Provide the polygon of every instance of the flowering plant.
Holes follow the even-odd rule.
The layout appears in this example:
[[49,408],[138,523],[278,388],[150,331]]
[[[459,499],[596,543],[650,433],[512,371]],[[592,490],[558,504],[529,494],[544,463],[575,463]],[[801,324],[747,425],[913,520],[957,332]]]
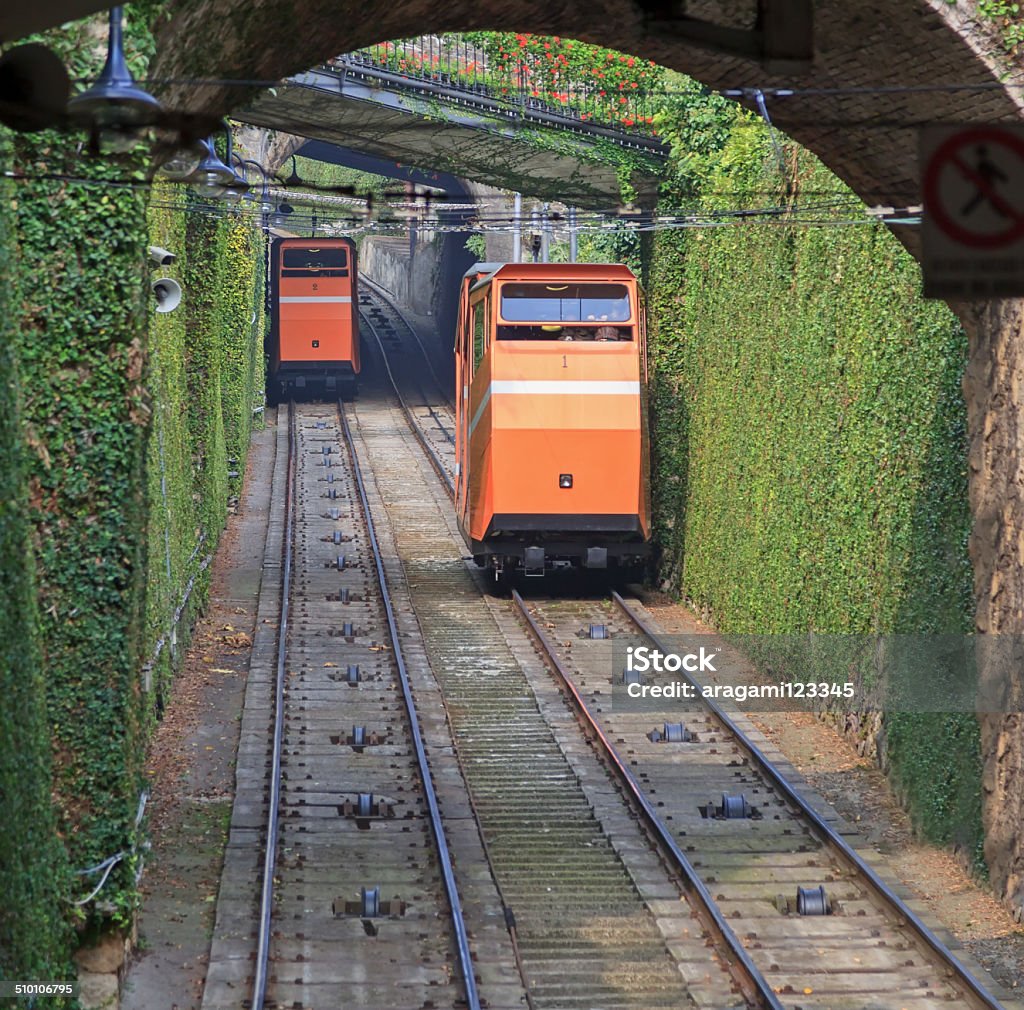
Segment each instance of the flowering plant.
[[475,42],[487,55],[488,63],[499,76],[520,88],[527,88],[530,95],[556,105],[572,106],[582,111],[580,116],[640,127],[654,125],[653,110],[648,108],[648,93],[659,86],[663,71],[660,66],[642,58],[591,44],[555,36],[542,36],[516,32],[470,33],[464,37]]
[[644,59],[576,40],[509,32],[476,32],[380,43],[367,51],[374,62],[411,76],[426,76],[447,82],[482,88],[498,97],[514,97],[568,111],[579,119],[656,133],[656,121],[649,93],[660,86],[664,68]]

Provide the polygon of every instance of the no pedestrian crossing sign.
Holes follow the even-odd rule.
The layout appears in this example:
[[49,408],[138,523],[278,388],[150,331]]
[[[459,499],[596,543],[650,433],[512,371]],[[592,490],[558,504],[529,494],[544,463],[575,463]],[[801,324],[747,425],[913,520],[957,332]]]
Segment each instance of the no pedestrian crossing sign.
[[923,201],[922,240],[922,262],[925,297],[979,299],[1024,295],[1024,126],[979,125],[966,127],[930,127],[922,130],[920,141],[921,184]]

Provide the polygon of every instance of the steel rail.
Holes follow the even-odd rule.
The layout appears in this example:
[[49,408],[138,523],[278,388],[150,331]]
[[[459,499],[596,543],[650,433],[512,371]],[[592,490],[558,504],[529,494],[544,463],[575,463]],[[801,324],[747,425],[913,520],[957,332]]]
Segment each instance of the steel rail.
[[343,403],[339,402],[337,407],[367,528],[369,542],[372,550],[397,670],[409,719],[417,761],[430,814],[431,825],[437,846],[446,893],[448,898],[466,995],[468,1010],[481,1010],[466,926],[433,780],[425,750],[394,611],[391,600],[381,552],[351,431]]
[[[1002,1004],[957,960],[955,956],[932,931],[890,888],[875,871],[810,805],[789,783],[771,761],[739,727],[723,708],[712,699],[703,697],[700,684],[685,671],[679,670],[677,675],[693,687],[704,704],[747,752],[764,776],[779,793],[805,817],[824,844],[832,849],[853,870],[866,881],[874,895],[903,919],[920,941],[942,960],[959,982],[989,1010],[1005,1010]],[[662,639],[658,631],[630,608],[618,592],[613,590],[611,596],[615,603],[631,622],[663,652],[673,651]]]
[[295,526],[296,432],[294,405],[290,402],[288,406],[288,457],[285,502],[285,519],[281,597],[281,613],[278,632],[278,644],[274,696],[275,711],[268,809],[267,835],[264,855],[255,971],[251,1010],[263,1010],[266,994],[274,882],[279,814],[281,777],[281,757],[284,715],[284,688],[293,546]]
[[727,921],[694,867],[665,826],[634,776],[594,717],[548,638],[527,608],[525,602],[517,590],[512,589],[512,598],[531,633],[566,691],[586,729],[598,742],[606,759],[660,847],[682,876],[685,889],[697,902],[696,912],[703,926],[712,936],[719,951],[739,963],[741,970],[734,974],[745,997],[755,1005],[771,1010],[783,1010],[783,1006],[771,986],[754,963],[734,931]]
[[429,443],[417,424],[410,408],[399,390],[398,384],[391,369],[386,350],[376,328],[370,320],[364,318],[364,321],[372,333],[379,349],[388,378],[391,385],[413,433],[416,437],[435,471],[441,479],[450,498],[454,501],[455,495],[455,488],[451,478],[445,470],[440,458]]
[[428,353],[416,329],[398,305],[389,291],[378,283],[363,275],[359,275],[359,281],[366,284],[372,291],[392,309],[409,331],[418,345],[437,388],[438,392],[445,400],[449,407],[455,406],[446,394]]

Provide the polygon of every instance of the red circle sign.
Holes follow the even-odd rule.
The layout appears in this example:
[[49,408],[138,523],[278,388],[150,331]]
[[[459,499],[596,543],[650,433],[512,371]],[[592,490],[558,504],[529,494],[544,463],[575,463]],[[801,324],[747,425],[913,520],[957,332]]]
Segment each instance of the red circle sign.
[[[1024,210],[1019,210],[998,192],[990,176],[980,165],[973,167],[963,156],[968,149],[983,145],[1003,148],[1020,162],[1018,177],[1024,179],[1024,140],[1008,131],[989,127],[979,127],[958,132],[945,140],[933,153],[925,169],[923,181],[923,195],[926,212],[949,238],[971,248],[996,249],[1012,244],[1024,238]],[[976,188],[979,199],[988,201],[999,214],[1009,220],[1006,227],[996,231],[973,230],[957,220],[944,203],[940,186],[945,173],[953,172]]]

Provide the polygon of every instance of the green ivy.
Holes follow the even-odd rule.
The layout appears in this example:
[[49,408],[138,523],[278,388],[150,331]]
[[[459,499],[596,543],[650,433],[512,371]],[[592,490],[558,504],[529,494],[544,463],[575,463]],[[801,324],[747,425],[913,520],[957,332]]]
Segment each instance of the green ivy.
[[[35,574],[27,511],[28,491],[25,446],[21,433],[21,396],[16,349],[20,296],[14,262],[16,255],[12,184],[0,181],[0,320],[0,597],[5,602],[0,611],[0,801],[0,891],[5,896],[0,911],[0,978],[62,979],[69,977],[69,931],[65,922],[63,901],[71,886],[65,854],[56,833],[56,820],[50,800],[52,777]],[[0,134],[0,164],[9,165],[12,152],[9,139]]]
[[[135,878],[143,829],[135,827],[148,737],[208,583],[208,564],[224,524],[229,494],[240,487],[256,389],[262,387],[263,237],[250,218],[213,219],[198,214],[181,189],[157,186],[147,214],[144,149],[119,157],[91,157],[77,135],[46,133],[12,136],[0,130],[0,163],[28,178],[0,182],[0,262],[0,538],[3,590],[1,685],[6,699],[0,727],[0,877],[7,900],[0,916],[0,972],[4,977],[59,978],[70,972],[71,923],[91,935],[98,929],[127,927],[138,901]],[[91,77],[102,60],[102,16],[49,33],[44,39],[70,67],[73,77]],[[186,306],[174,313],[154,315],[148,243],[176,251],[178,262],[159,271],[183,282]],[[151,51],[151,37],[138,11],[129,14],[125,45],[134,71],[140,74]],[[78,906],[100,877],[69,873],[124,854],[95,898]],[[229,478],[227,456],[235,456],[238,478]]]
[[[851,224],[827,207],[848,204],[851,193],[806,151],[786,143],[784,178],[766,130],[743,112],[726,112],[709,98],[700,116],[678,126],[683,136],[700,123],[705,146],[674,158],[679,167],[670,201],[696,198],[705,209],[816,203],[823,223],[810,228],[785,219],[658,235],[649,269],[652,325],[655,513],[664,577],[723,631],[743,634],[934,632],[970,632],[973,581],[967,553],[966,422],[960,386],[967,341],[958,321],[944,305],[921,299],[919,267],[882,225]],[[929,836],[977,852],[980,843],[979,732],[970,713],[938,716],[903,714],[887,718],[888,759],[917,824]]]

